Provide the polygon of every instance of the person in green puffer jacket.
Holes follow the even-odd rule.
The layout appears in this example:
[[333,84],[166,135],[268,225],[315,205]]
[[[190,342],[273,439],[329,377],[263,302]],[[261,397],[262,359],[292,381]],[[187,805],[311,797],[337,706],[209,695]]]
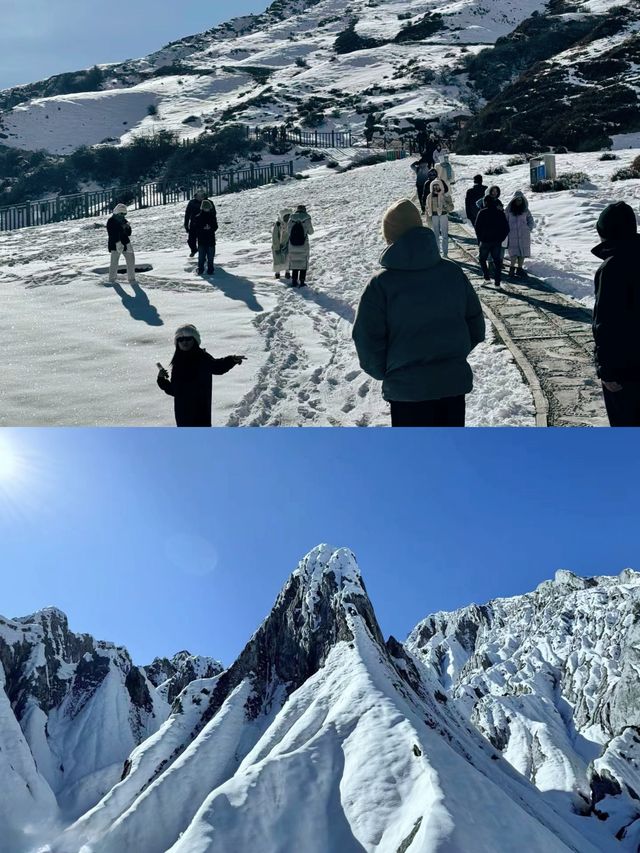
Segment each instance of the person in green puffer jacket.
[[375,379],[381,380],[383,397],[390,402],[392,426],[465,426],[465,395],[473,389],[473,376],[466,357],[485,337],[485,322],[478,296],[460,267],[452,261],[441,258],[433,231],[422,226],[420,212],[410,200],[404,198],[390,207],[383,220],[383,233],[388,245],[380,260],[383,270],[372,277],[361,298],[352,333],[362,369]]

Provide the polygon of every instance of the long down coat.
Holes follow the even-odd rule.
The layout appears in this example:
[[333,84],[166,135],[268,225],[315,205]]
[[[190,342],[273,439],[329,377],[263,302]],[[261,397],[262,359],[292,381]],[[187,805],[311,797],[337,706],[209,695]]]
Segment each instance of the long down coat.
[[509,226],[508,246],[507,247],[509,256],[513,258],[518,257],[531,257],[531,232],[535,226],[535,222],[529,210],[528,203],[522,192],[518,191],[514,194],[514,198],[524,198],[524,211],[519,214],[512,213],[511,202],[507,207],[505,212]]
[[289,239],[295,222],[301,222],[305,231],[305,240],[303,246],[296,246],[289,242],[289,267],[293,270],[304,270],[308,269],[310,253],[309,235],[314,233],[313,227],[309,213],[302,211],[296,211],[291,215],[287,226]]

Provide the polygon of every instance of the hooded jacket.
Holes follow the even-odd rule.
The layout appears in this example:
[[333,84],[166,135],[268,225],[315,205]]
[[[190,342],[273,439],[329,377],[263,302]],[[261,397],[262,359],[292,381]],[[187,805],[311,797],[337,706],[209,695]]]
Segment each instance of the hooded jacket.
[[[508,250],[510,257],[530,257],[531,253],[531,232],[535,226],[535,222],[529,210],[528,202],[522,191],[516,191],[511,201],[505,211],[509,228]],[[512,208],[513,202],[517,199],[522,199],[524,203],[524,207],[521,213],[513,213]]]
[[289,209],[283,209],[279,214],[278,218],[273,227],[272,232],[272,251],[274,272],[279,272],[286,271],[289,265],[288,250],[288,232],[287,223],[284,218],[291,215],[292,211]]
[[[448,187],[443,180],[436,178],[431,182],[429,194],[425,197],[425,209],[428,217],[446,215],[454,211],[454,204],[448,191]],[[439,193],[434,195],[434,188],[439,188]]]
[[595,359],[598,376],[605,381],[627,381],[640,382],[640,248],[640,238],[638,234],[633,209],[622,201],[605,208],[598,221],[598,231],[603,241],[591,251],[602,263],[595,275],[595,301],[592,326],[595,345]]
[[185,353],[181,353],[173,361],[170,380],[158,375],[157,384],[167,394],[174,397],[174,408],[176,423],[178,427],[211,427],[212,375],[223,375],[236,365],[233,357],[217,359],[198,346]]
[[296,222],[300,222],[304,228],[305,234],[305,240],[303,246],[296,246],[290,243],[288,251],[289,255],[289,265],[292,270],[300,270],[308,268],[310,253],[310,249],[308,236],[314,233],[313,226],[309,214],[305,211],[296,210],[291,216],[287,224],[287,235],[290,237],[293,226]]
[[192,229],[195,218],[200,211],[202,200],[198,198],[193,198],[188,202],[184,218],[184,226],[186,230],[191,231]]
[[[483,209],[486,205],[484,200],[491,194],[491,190],[495,187],[494,186],[490,186],[486,188],[483,196],[477,201],[476,205],[479,210]],[[494,198],[496,202],[496,206],[500,209],[504,209],[504,205],[500,199],[500,190],[496,187],[498,190],[498,194]]]
[[195,216],[192,221],[190,231],[197,237],[198,246],[215,246],[216,240],[216,232],[218,228],[217,213],[214,205],[212,204],[210,209],[205,210],[201,207],[199,212]]
[[466,360],[469,353],[485,336],[484,317],[477,294],[458,265],[440,257],[435,236],[429,228],[417,227],[408,231],[384,252],[380,262],[383,270],[373,277],[362,295],[352,333],[361,366],[366,373],[381,381],[385,400],[416,402],[466,394],[473,388],[472,373]]

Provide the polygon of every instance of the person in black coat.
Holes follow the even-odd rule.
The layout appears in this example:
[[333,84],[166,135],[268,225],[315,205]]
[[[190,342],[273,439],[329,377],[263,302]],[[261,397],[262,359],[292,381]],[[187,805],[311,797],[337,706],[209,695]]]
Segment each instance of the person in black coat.
[[593,313],[593,330],[597,373],[602,383],[604,399],[610,426],[640,426],[640,280],[638,272],[640,265],[640,243],[635,212],[628,204],[620,201],[607,206],[598,219],[597,230],[602,242],[591,251],[603,262],[595,274],[595,303]]
[[218,228],[217,214],[213,202],[208,199],[204,199],[201,204],[200,212],[195,217],[193,221],[193,232],[197,240],[198,254],[198,274],[204,274],[205,259],[207,263],[207,275],[214,275],[214,261],[216,241],[216,232]]
[[188,203],[185,213],[184,220],[184,227],[188,237],[187,241],[190,251],[190,256],[194,257],[197,252],[197,239],[194,230],[194,221],[196,216],[200,210],[202,201],[206,198],[206,192],[200,189]]
[[132,229],[126,218],[128,208],[122,203],[118,203],[114,209],[112,216],[107,221],[108,249],[110,253],[109,284],[116,284],[120,255],[124,256],[126,264],[129,283],[135,283],[135,258],[131,240]]
[[501,285],[501,251],[502,243],[509,234],[509,226],[503,209],[497,205],[496,199],[489,194],[485,198],[485,207],[479,211],[475,223],[475,229],[479,244],[479,260],[485,281],[489,281],[490,277],[487,260],[490,255],[494,261],[495,285],[498,289]]
[[211,427],[212,375],[223,375],[244,361],[246,357],[234,355],[216,359],[200,347],[201,339],[196,326],[189,324],[178,328],[175,334],[176,349],[171,364],[171,375],[160,365],[156,383],[168,395],[174,397],[174,409],[177,427]]
[[465,211],[468,219],[474,224],[479,211],[477,203],[480,199],[484,198],[487,188],[483,183],[482,175],[476,175],[473,180],[475,184],[467,191],[465,199]]
[[425,209],[423,201],[425,185],[428,179],[429,172],[433,165],[432,163],[430,164],[428,155],[424,152],[419,159],[410,165],[416,174],[416,190],[423,215],[425,213]]

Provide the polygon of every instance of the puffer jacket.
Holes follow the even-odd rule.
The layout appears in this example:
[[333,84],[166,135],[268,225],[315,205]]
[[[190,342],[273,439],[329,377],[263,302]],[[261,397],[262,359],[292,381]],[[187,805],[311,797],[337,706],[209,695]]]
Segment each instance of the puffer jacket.
[[[531,233],[535,226],[535,222],[529,210],[528,202],[522,191],[517,191],[506,209],[507,221],[509,225],[509,234],[507,247],[510,257],[531,257]],[[522,198],[524,201],[524,209],[522,213],[516,214],[512,212],[512,202],[517,198]]]
[[295,222],[300,222],[305,230],[305,240],[303,246],[298,246],[292,245],[289,238],[289,245],[288,249],[289,259],[289,267],[293,270],[303,270],[308,268],[310,255],[309,237],[314,231],[311,219],[307,212],[300,211],[296,211],[291,216],[287,225],[287,229],[288,237],[290,238],[292,229]]
[[440,257],[435,236],[429,228],[420,227],[411,229],[385,251],[380,262],[383,269],[372,278],[362,295],[352,333],[362,370],[381,382],[385,400],[417,402],[465,394],[472,390],[473,378],[466,356],[485,338],[485,323],[479,299],[468,279],[456,263]]

